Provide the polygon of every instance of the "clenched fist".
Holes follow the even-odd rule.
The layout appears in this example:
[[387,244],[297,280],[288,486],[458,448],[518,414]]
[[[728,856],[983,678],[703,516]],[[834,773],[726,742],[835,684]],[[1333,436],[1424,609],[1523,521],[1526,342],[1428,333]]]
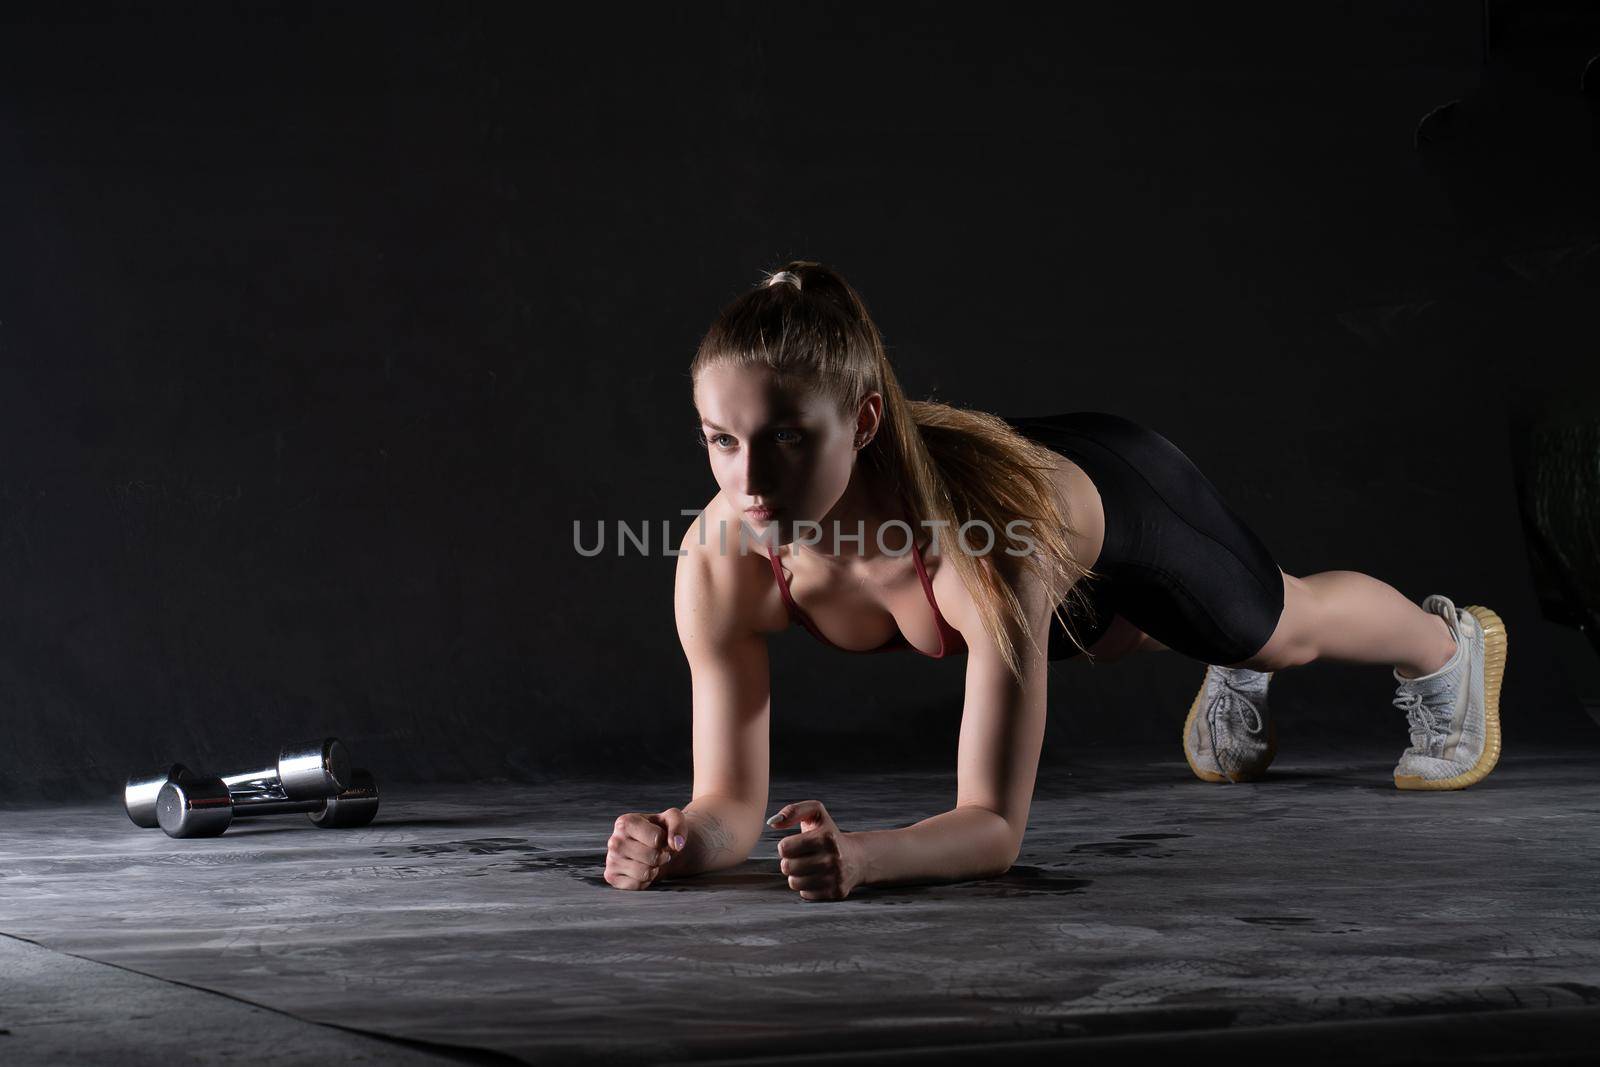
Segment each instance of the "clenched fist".
[[685,848],[688,825],[686,817],[680,808],[672,807],[655,814],[633,812],[618,816],[609,840],[604,878],[607,883],[618,889],[643,889],[656,880],[663,866]]
[[864,880],[866,856],[855,835],[840,831],[820,801],[808,800],[785,806],[767,822],[768,827],[783,828],[798,824],[802,832],[779,841],[780,870],[788,877],[788,885],[807,900],[842,900]]

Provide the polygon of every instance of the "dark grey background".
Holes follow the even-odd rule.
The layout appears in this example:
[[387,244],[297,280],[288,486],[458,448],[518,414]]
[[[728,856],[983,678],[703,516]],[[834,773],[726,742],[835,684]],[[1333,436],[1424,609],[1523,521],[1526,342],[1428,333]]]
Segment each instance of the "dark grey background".
[[[0,795],[19,798],[111,789],[133,768],[174,758],[212,768],[247,761],[298,735],[339,734],[384,781],[537,777],[589,770],[690,773],[690,685],[673,626],[671,544],[716,489],[693,437],[686,364],[718,307],[791,255],[836,264],[867,297],[909,393],[1011,414],[1114,410],[1159,429],[1197,461],[1293,574],[1356,568],[1421,597],[1490,604],[1509,621],[1505,740],[1594,736],[1538,611],[1515,509],[1506,413],[1592,388],[1597,178],[1593,112],[1577,88],[1600,31],[1588,4],[1493,4],[1467,4],[824,4],[609,5],[586,14],[529,5],[6,6],[0,34]],[[773,642],[773,768],[953,766],[964,660],[839,655],[795,629]],[[1067,761],[1081,744],[1177,743],[1202,666],[1171,655],[1056,667],[1046,761]],[[1401,749],[1407,741],[1387,668],[1318,663],[1274,682],[1285,754],[1345,741]],[[652,554],[577,556],[572,522],[652,524]],[[1448,143],[1420,153],[1413,138],[1424,114],[1455,99]]]

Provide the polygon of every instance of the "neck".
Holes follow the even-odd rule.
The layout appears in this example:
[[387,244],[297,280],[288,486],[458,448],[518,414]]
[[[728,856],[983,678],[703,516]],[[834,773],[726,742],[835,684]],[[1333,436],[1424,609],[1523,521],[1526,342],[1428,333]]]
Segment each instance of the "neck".
[[[828,564],[841,566],[888,556],[907,542],[906,527],[910,528],[912,541],[919,541],[922,533],[911,521],[900,506],[897,498],[880,485],[864,463],[857,462],[846,489],[834,506],[820,519],[821,535],[819,542],[796,547]],[[897,520],[905,524],[883,532],[882,541],[891,551],[887,553],[879,548],[879,532],[885,524]],[[859,531],[861,535],[859,543],[855,536]]]

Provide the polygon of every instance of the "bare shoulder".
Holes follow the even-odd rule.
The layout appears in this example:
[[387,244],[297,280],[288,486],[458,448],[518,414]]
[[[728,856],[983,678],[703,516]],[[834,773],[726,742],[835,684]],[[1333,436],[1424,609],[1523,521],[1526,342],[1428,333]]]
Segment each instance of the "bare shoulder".
[[740,551],[738,516],[733,515],[720,495],[712,499],[681,539],[675,581],[675,612],[681,641],[720,645],[739,638],[783,629],[788,620],[774,616],[771,603],[774,585],[770,562],[761,546],[750,542]]

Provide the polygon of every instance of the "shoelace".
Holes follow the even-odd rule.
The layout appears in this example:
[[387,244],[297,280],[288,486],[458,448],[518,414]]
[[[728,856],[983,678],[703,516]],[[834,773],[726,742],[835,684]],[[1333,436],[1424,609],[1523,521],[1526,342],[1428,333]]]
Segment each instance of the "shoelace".
[[1219,701],[1224,715],[1235,720],[1250,733],[1260,733],[1264,728],[1264,723],[1252,699],[1253,693],[1231,683],[1225,675],[1220,675]]
[[[1430,752],[1437,743],[1442,743],[1448,735],[1450,729],[1448,712],[1430,704],[1424,695],[1402,686],[1392,700],[1393,705],[1406,712],[1413,747],[1423,752]],[[1448,704],[1452,694],[1447,690],[1434,695],[1439,703]]]
[[[1406,712],[1413,747],[1426,755],[1441,747],[1450,733],[1450,707],[1455,695],[1448,689],[1431,694],[1432,699],[1406,685],[1402,682],[1392,702],[1396,707]],[[1464,634],[1472,632],[1473,623],[1469,615],[1463,623],[1463,633],[1457,640],[1464,640]]]
[[1211,737],[1213,758],[1217,760],[1220,766],[1233,767],[1238,764],[1240,756],[1232,747],[1219,744],[1217,737],[1217,720],[1234,720],[1252,734],[1259,734],[1264,728],[1264,723],[1249,694],[1244,690],[1230,683],[1227,675],[1219,673],[1218,678],[1220,685],[1217,702],[1221,714],[1213,714],[1207,723]]

